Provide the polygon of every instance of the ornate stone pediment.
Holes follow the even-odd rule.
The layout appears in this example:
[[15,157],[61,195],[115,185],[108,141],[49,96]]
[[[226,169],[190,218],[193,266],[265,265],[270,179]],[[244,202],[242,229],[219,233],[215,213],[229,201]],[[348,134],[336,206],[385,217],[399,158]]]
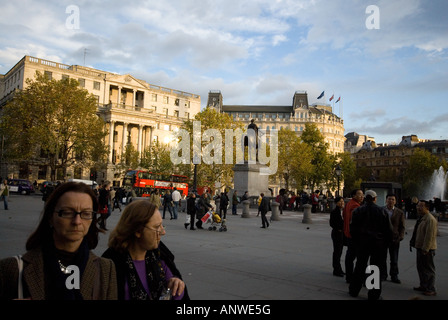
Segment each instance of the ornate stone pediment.
[[126,86],[133,87],[141,89],[147,89],[148,87],[146,83],[142,80],[137,79],[131,75],[129,74],[125,74],[127,75],[116,75],[108,76],[107,79],[110,82],[118,84],[116,85],[122,84]]

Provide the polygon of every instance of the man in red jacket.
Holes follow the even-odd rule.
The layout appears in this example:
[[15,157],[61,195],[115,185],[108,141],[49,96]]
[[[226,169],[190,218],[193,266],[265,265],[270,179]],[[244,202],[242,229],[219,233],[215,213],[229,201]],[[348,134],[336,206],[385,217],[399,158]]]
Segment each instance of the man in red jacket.
[[346,282],[349,283],[353,274],[354,266],[354,261],[356,258],[356,252],[354,247],[352,241],[350,233],[350,224],[353,210],[361,205],[363,201],[364,197],[363,191],[360,189],[354,189],[351,194],[352,198],[347,204],[344,209],[343,213],[344,229],[344,234],[345,240],[347,247],[345,258],[345,264]]

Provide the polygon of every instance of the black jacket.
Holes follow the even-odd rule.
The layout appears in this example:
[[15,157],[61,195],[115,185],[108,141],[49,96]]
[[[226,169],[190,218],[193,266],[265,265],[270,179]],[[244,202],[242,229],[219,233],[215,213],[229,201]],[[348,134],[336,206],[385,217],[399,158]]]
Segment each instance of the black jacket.
[[372,202],[365,202],[367,203],[357,208],[353,211],[350,226],[350,231],[353,241],[360,242],[366,242],[370,241],[381,242],[387,245],[392,241],[392,227],[389,216],[384,210],[384,209]]
[[187,199],[187,213],[191,215],[196,213],[196,198],[190,197]]
[[[125,276],[126,253],[119,252],[112,248],[108,248],[103,254],[102,257],[110,259],[115,263],[117,279],[118,299],[120,300],[124,300],[125,288]],[[165,263],[175,277],[182,279],[182,277],[174,262],[174,256],[168,248],[161,241],[159,246],[161,258]],[[182,300],[190,300],[187,289],[187,286],[185,285],[184,295]]]
[[259,207],[260,212],[264,214],[271,210],[270,201],[266,196],[263,196]]
[[331,227],[332,228],[336,230],[343,230],[343,220],[341,212],[341,210],[337,205],[336,208],[332,210],[330,214],[330,218],[329,222]]

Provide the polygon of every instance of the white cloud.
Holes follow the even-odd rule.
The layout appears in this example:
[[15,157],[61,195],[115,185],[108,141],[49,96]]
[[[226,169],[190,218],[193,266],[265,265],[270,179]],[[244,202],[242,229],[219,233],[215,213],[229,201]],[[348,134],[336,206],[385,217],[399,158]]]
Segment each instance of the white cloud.
[[[381,30],[367,30],[365,25],[367,1],[281,0],[217,0],[117,1],[75,1],[80,10],[80,30],[68,30],[65,24],[68,15],[64,9],[74,1],[44,1],[19,0],[12,2],[2,1],[0,15],[0,73],[5,73],[26,54],[70,64],[83,64],[84,48],[88,48],[85,64],[112,72],[133,74],[151,83],[201,94],[204,106],[209,89],[222,90],[226,104],[290,104],[294,90],[307,90],[311,104],[323,90],[345,97],[344,108],[349,116],[358,109],[379,110],[368,114],[372,122],[357,126],[361,130],[373,130],[377,133],[407,131],[417,124],[434,132],[439,126],[413,122],[399,117],[410,109],[430,105],[434,114],[443,113],[444,101],[448,100],[445,83],[448,75],[448,40],[446,36],[448,3],[444,0],[378,0],[375,4],[380,10]],[[348,117],[345,123],[347,128],[360,119]]]

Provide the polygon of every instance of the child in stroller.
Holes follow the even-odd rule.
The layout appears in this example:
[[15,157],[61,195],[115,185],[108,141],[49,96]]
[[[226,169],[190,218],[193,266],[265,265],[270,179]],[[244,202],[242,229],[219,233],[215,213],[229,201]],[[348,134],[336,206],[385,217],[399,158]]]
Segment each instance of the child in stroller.
[[227,231],[227,227],[225,223],[225,219],[223,219],[211,209],[203,216],[202,221],[204,224],[210,223],[210,225],[207,230],[211,230],[215,231],[218,227],[220,232],[225,231]]

